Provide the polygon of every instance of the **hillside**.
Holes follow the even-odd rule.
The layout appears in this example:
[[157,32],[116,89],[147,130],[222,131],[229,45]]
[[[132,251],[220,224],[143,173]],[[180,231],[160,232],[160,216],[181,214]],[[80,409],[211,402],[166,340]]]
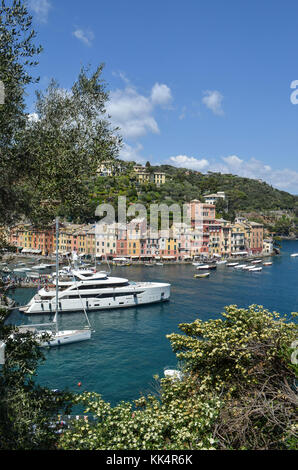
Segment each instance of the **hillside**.
[[184,169],[178,169],[168,165],[164,165],[157,168],[168,174],[175,185],[184,184],[188,187],[192,187],[193,191],[197,191],[197,197],[202,197],[206,194],[221,191],[225,192],[229,202],[229,208],[235,211],[239,211],[243,210],[248,211],[258,210],[262,211],[271,210],[294,210],[298,205],[298,197],[277,189],[266,183],[256,180],[242,177],[230,174],[212,173],[204,174],[197,172]]
[[175,203],[181,205],[194,199],[204,200],[204,195],[220,191],[225,191],[227,201],[218,203],[217,208],[218,215],[232,221],[236,214],[241,212],[264,213],[271,211],[281,211],[289,214],[291,218],[298,217],[298,197],[277,189],[264,182],[229,174],[211,173],[205,174],[168,165],[154,166],[147,165],[147,171],[152,172],[158,171],[166,173],[166,183],[160,186],[150,183],[142,184],[138,183],[136,175],[133,170],[134,162],[121,162],[122,171],[110,176],[96,176],[89,185],[90,189],[89,202],[82,213],[74,213],[74,207],[64,208],[64,214],[73,220],[88,221],[93,220],[96,207],[103,203],[111,203],[117,212],[118,196],[126,196],[128,204],[139,202],[148,208],[150,204],[166,203],[168,205]]

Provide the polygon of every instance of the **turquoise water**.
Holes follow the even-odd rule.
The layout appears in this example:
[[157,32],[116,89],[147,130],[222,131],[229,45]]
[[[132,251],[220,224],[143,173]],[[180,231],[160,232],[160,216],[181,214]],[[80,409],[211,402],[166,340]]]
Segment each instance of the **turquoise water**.
[[[284,241],[282,255],[270,258],[273,262],[272,266],[264,267],[260,273],[241,272],[225,266],[218,266],[207,279],[194,279],[195,267],[191,265],[180,265],[148,267],[143,266],[113,267],[112,274],[138,281],[167,281],[172,285],[170,302],[135,308],[102,311],[88,314],[94,332],[90,341],[54,348],[46,351],[46,362],[39,369],[38,382],[51,388],[94,391],[100,393],[104,399],[114,404],[122,400],[132,400],[138,398],[141,392],[152,392],[154,388],[153,375],[158,374],[162,377],[164,366],[176,365],[176,359],[166,335],[175,332],[179,332],[178,323],[191,322],[198,318],[205,320],[218,317],[226,305],[235,304],[242,307],[246,307],[252,304],[260,304],[272,311],[287,314],[298,310],[298,258],[289,257],[291,253],[298,252],[298,241]],[[71,327],[76,328],[85,325],[83,313],[60,315],[60,329]],[[20,324],[51,320],[46,316],[27,317],[14,310],[8,321]],[[12,296],[22,304],[26,303],[37,290],[31,289],[17,289]],[[77,382],[83,383],[80,390]]]

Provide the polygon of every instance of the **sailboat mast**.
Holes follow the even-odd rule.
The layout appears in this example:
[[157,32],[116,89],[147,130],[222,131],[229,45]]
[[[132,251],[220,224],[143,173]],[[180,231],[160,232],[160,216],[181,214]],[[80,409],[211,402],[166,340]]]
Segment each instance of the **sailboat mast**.
[[60,218],[56,217],[56,307],[55,318],[56,328],[56,332],[58,332],[58,300],[59,282],[59,256],[58,252],[59,244],[59,219]]

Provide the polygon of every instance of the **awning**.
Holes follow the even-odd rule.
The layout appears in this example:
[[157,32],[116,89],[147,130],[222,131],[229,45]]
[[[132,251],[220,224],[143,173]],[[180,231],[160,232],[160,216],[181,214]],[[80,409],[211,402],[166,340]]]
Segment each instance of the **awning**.
[[231,255],[245,255],[246,254],[247,256],[248,252],[246,251],[242,251],[244,252],[235,252],[233,253],[232,251]]
[[127,258],[113,258],[113,261],[127,261]]
[[174,256],[162,256],[163,259],[176,259],[176,257]]

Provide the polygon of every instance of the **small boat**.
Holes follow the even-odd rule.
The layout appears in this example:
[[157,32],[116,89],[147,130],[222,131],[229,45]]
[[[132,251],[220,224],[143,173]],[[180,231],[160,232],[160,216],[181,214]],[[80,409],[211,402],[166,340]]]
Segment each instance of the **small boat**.
[[194,262],[193,262],[192,265],[195,266],[200,266],[204,263]]
[[264,262],[263,265],[265,266],[269,266],[273,264],[272,262]]
[[228,263],[227,266],[230,267],[234,267],[238,265],[240,263]]
[[152,263],[145,263],[145,266],[150,267],[154,266],[154,264]]
[[257,264],[262,263],[262,260],[258,260],[260,259],[252,261],[251,260],[251,264]]
[[216,262],[217,265],[226,264],[227,262],[227,260],[221,260]]
[[194,278],[204,278],[209,277],[210,273],[208,271],[207,273],[196,274],[195,273]]
[[235,266],[234,265],[234,269],[242,269],[246,267],[248,265],[244,264],[239,264]]
[[242,270],[249,270],[257,267],[254,266],[256,265],[247,265],[243,267],[242,266]]
[[262,267],[252,267],[254,268],[251,268],[250,267],[249,272],[255,272],[262,271]]
[[292,256],[290,257],[298,257],[298,253],[294,253],[290,255]]
[[199,270],[214,269],[218,268],[217,267],[216,265],[200,265],[202,266],[197,266],[196,269]]
[[158,262],[154,264],[157,266],[162,266],[165,264]]

